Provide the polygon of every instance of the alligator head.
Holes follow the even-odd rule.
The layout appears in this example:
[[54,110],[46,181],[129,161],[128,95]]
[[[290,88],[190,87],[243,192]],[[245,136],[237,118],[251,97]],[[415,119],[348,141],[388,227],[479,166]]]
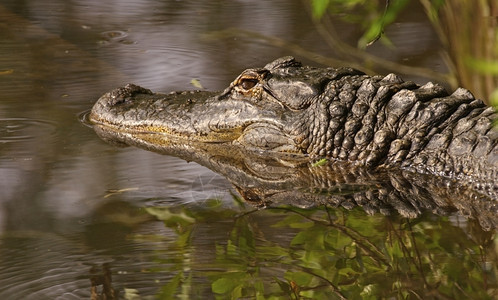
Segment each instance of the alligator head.
[[421,86],[402,80],[394,74],[372,77],[350,68],[316,68],[303,66],[292,57],[283,57],[262,67],[245,70],[223,92],[176,92],[169,94],[157,94],[132,84],[103,95],[94,106],[89,119],[96,125],[115,132],[141,139],[146,138],[148,144],[222,144],[266,154],[295,155],[310,158],[325,158],[353,162],[370,167],[395,166],[451,177],[467,178],[497,192],[498,186],[498,133],[491,126],[497,114],[465,89],[459,89],[449,96],[442,86],[431,83]]
[[[275,61],[262,68],[245,70],[222,93],[202,92],[176,92],[166,95],[154,94],[150,91],[134,85],[115,90],[102,96],[93,108],[89,118],[93,123],[103,125],[127,132],[154,133],[170,139],[192,142],[215,143],[232,143],[248,148],[266,151],[307,154],[304,140],[310,139],[307,131],[309,124],[309,107],[318,101],[328,83],[345,76],[361,76],[360,72],[349,68],[329,69],[325,72],[321,69],[304,68],[290,56]],[[319,131],[312,133],[317,136],[324,133]]]

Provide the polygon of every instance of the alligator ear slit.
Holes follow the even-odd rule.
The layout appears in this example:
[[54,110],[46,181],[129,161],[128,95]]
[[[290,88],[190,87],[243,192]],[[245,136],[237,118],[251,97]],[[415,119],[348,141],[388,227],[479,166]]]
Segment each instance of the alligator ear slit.
[[216,101],[217,100],[220,100],[224,98],[225,97],[230,94],[233,88],[233,84],[230,84],[230,86],[221,92],[221,94],[215,96]]

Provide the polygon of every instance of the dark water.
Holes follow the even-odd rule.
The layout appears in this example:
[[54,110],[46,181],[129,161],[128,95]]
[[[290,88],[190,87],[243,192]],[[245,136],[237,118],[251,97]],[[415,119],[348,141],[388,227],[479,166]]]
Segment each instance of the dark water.
[[[416,219],[367,214],[361,209],[300,209],[293,207],[258,210],[242,201],[225,178],[195,163],[134,148],[118,148],[105,143],[79,120],[103,92],[131,81],[156,91],[192,89],[191,80],[197,78],[205,89],[221,90],[243,69],[264,64],[279,56],[293,54],[305,62],[312,62],[314,57],[300,57],[288,49],[242,35],[222,38],[212,32],[234,27],[281,38],[324,56],[332,53],[315,30],[302,1],[78,1],[0,0],[0,299],[89,299],[93,285],[101,292],[111,273],[114,292],[122,299],[183,298],[263,298],[267,297],[324,299],[331,298],[492,298],[497,296],[497,237],[494,231],[484,231],[477,222],[454,215],[442,217],[427,213]],[[398,47],[394,49],[375,44],[369,52],[405,64],[444,70],[436,38],[419,7],[415,6],[389,30],[391,39]],[[336,24],[340,36],[354,44],[361,32],[345,24]],[[418,81],[422,78],[405,76]]]

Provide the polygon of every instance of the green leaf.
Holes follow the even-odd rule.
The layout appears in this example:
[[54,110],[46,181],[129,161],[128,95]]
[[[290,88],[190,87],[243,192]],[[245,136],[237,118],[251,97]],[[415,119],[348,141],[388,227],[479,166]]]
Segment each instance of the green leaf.
[[153,215],[159,219],[160,220],[165,221],[169,221],[173,219],[181,220],[188,223],[195,223],[195,219],[186,215],[183,211],[179,213],[174,213],[169,210],[169,208],[151,207],[146,207],[145,209],[149,214]]
[[336,249],[342,249],[352,244],[353,240],[348,236],[338,231],[331,231],[326,235],[325,240],[325,241],[329,247],[332,247]]
[[297,214],[293,214],[288,216],[284,219],[280,221],[273,225],[271,226],[274,227],[287,227],[285,226],[292,228],[304,229],[312,227],[314,223]]
[[173,299],[173,295],[175,295],[177,291],[183,276],[183,272],[180,272],[172,278],[168,283],[161,288],[161,291],[158,298],[161,299]]
[[359,274],[359,272],[358,272],[353,269],[349,267],[344,267],[346,268],[342,268],[338,270],[339,275],[348,276],[348,277],[357,274]]
[[194,87],[199,89],[203,89],[203,87],[199,80],[197,79],[192,79],[190,82]]
[[232,279],[224,277],[222,277],[212,283],[212,290],[214,293],[223,294],[228,292],[232,290],[234,286],[234,283]]
[[491,105],[495,107],[496,108],[498,108],[498,89],[496,89],[491,93],[490,97],[490,101]]
[[[390,24],[395,21],[401,11],[405,7],[409,0],[396,0],[388,2],[388,6],[383,10],[385,11],[381,13],[380,11],[376,13],[377,15],[372,21],[364,23],[367,29],[363,35],[358,42],[358,47],[363,49],[383,36],[384,28]],[[388,39],[385,40],[385,42],[389,43]]]
[[477,71],[481,72],[485,74],[498,75],[498,61],[494,61],[481,59],[477,59],[472,57],[467,57],[465,61],[467,65]]
[[329,161],[325,158],[323,158],[311,164],[312,167],[316,167],[324,165]]
[[247,273],[234,272],[230,273],[226,273],[220,278],[214,281],[211,286],[213,292],[219,294],[231,293],[239,286],[241,286],[247,283],[244,277],[246,277]]
[[234,256],[238,255],[238,247],[230,240],[228,240],[227,243],[226,250],[226,254],[229,255]]
[[291,292],[291,287],[287,280],[285,281],[278,278],[274,277],[274,279],[277,283],[282,291],[288,294]]
[[327,9],[329,5],[330,0],[312,0],[312,10],[313,18],[318,19],[319,19],[323,16]]
[[311,282],[315,276],[309,273],[298,271],[296,272],[294,272],[286,274],[286,279],[290,280],[288,281],[293,281],[299,286],[309,286]]
[[378,289],[377,285],[371,284],[365,286],[364,287],[360,294],[362,297],[362,299],[374,299],[378,298],[375,296],[378,295]]

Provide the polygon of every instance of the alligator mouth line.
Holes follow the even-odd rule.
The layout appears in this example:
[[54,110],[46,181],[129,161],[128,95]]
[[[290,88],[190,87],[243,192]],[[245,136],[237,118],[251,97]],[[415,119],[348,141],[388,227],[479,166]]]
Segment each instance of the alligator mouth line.
[[223,143],[232,142],[238,139],[242,135],[243,129],[239,128],[225,132],[213,132],[206,134],[188,134],[177,133],[162,127],[159,127],[151,125],[134,125],[132,126],[128,125],[124,126],[92,119],[90,124],[93,126],[98,126],[106,128],[108,130],[118,133],[137,135],[154,135],[163,137],[165,139],[169,139],[177,141],[183,141],[205,143]]

